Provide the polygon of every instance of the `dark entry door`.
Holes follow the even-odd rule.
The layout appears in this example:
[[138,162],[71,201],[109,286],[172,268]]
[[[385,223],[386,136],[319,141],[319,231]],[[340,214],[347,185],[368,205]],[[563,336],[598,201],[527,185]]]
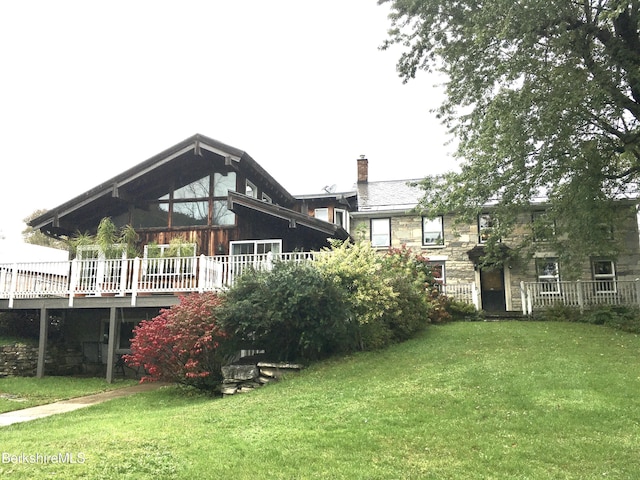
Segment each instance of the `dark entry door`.
[[502,312],[506,311],[505,289],[504,282],[504,270],[500,268],[501,269],[482,269],[480,273],[481,293],[482,309],[488,312]]

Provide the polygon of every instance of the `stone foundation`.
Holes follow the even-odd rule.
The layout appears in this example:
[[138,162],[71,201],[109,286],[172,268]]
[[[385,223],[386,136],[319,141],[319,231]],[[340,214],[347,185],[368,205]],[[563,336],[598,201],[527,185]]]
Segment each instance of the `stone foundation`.
[[37,371],[38,347],[19,343],[0,346],[0,377],[11,376],[35,376]]
[[299,372],[304,366],[297,364],[261,362],[254,364],[235,364],[222,367],[223,383],[221,389],[223,396],[233,395],[239,393],[247,393],[268,383],[276,381],[289,374]]

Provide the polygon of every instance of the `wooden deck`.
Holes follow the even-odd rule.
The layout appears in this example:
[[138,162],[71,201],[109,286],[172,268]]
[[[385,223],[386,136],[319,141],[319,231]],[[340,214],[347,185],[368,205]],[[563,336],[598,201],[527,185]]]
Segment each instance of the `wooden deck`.
[[135,307],[140,306],[159,306],[178,302],[166,297],[194,292],[217,291],[230,287],[238,276],[251,268],[261,270],[270,269],[276,261],[309,261],[322,253],[314,252],[275,253],[252,255],[144,258],[109,260],[102,259],[76,260],[64,262],[36,262],[0,264],[0,309],[25,308],[39,308],[44,304],[50,308],[73,308],[111,306]]

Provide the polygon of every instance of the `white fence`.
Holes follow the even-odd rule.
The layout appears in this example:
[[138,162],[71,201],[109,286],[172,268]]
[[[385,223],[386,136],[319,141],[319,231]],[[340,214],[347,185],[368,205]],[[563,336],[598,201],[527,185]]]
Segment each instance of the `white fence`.
[[640,305],[640,279],[633,280],[610,280],[565,282],[567,281],[549,282],[520,282],[523,314],[530,315],[535,311],[547,308],[559,304],[583,309],[587,307],[598,305]]
[[462,283],[458,284],[454,283],[449,283],[440,285],[440,292],[445,295],[461,302],[474,305],[477,311],[480,309],[480,301],[478,289],[475,283]]

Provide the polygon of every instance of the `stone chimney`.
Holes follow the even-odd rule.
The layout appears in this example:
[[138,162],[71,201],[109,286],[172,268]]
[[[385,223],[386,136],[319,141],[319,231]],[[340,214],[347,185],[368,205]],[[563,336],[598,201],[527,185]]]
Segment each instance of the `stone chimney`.
[[357,183],[368,183],[368,160],[365,155],[360,155],[357,161]]

